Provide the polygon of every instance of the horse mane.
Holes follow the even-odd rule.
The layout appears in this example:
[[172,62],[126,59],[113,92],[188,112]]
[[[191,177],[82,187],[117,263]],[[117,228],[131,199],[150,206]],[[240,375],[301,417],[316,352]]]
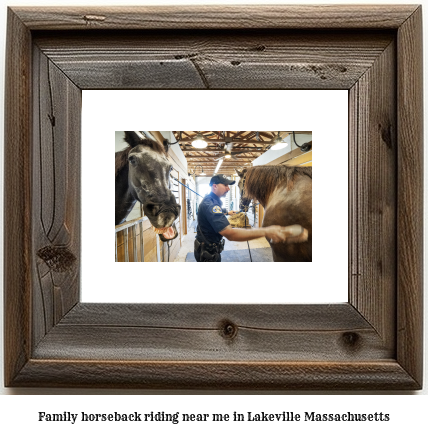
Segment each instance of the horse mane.
[[127,165],[128,161],[128,155],[132,148],[131,146],[128,146],[122,150],[115,153],[115,178],[116,178],[121,170]]
[[293,187],[295,177],[299,175],[307,176],[312,179],[312,167],[292,166],[284,166],[279,165],[275,166],[256,166],[247,169],[245,180],[245,192],[247,197],[258,200],[261,203],[267,204],[269,197],[280,184],[286,183],[287,188],[291,190]]
[[115,153],[115,179],[120,172],[128,163],[128,157],[130,152],[134,146],[140,145],[147,146],[154,150],[154,151],[162,154],[167,155],[164,146],[153,140],[148,138],[138,140],[138,142],[131,142],[130,138],[125,133],[125,141],[130,142],[127,147],[122,150]]

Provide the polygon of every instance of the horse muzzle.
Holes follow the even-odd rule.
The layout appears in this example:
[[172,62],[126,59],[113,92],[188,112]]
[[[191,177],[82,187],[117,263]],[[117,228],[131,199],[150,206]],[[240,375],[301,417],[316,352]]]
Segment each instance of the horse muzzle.
[[177,238],[178,234],[175,223],[174,222],[171,226],[161,233],[158,233],[159,235],[160,240],[163,242],[167,242]]
[[178,233],[174,222],[180,213],[181,205],[175,204],[166,204],[162,205],[158,204],[147,204],[143,206],[145,214],[151,222],[153,231],[158,235],[163,242],[174,239],[178,236]]

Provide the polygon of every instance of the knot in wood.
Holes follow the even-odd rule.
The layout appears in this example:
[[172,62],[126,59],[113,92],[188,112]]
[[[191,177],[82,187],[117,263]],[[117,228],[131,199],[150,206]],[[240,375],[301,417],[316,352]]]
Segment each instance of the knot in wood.
[[358,349],[359,346],[361,342],[360,336],[357,333],[353,332],[346,332],[342,334],[342,338],[341,340],[343,345],[349,350],[353,350]]
[[49,246],[45,246],[37,251],[37,255],[47,264],[51,271],[62,272],[68,271],[73,265],[76,260],[75,256],[67,247]]
[[105,16],[93,15],[85,15],[83,18],[83,19],[88,25],[88,22],[101,22],[106,20],[106,18]]
[[228,320],[223,320],[220,324],[220,334],[226,339],[232,339],[236,336],[238,331],[238,327],[235,324]]
[[378,125],[379,131],[380,131],[382,140],[390,150],[391,149],[393,148],[392,127],[391,123],[388,120],[384,125],[380,124]]

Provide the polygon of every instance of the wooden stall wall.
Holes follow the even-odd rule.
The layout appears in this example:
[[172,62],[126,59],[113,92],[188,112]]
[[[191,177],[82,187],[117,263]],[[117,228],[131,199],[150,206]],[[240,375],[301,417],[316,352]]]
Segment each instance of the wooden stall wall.
[[186,190],[187,190],[186,186],[187,184],[186,179],[182,178],[182,185],[180,185],[181,193],[181,194],[183,198],[183,205],[181,211],[182,220],[182,224],[183,236],[188,234],[187,233],[188,222],[187,215],[187,199]]
[[[126,242],[125,238],[127,235],[128,241],[128,262],[141,262],[141,240],[140,236],[141,230],[141,225],[137,224],[135,227],[135,236],[133,232],[133,228],[129,228],[127,232],[124,230],[117,233],[117,262],[125,262],[125,250]],[[143,240],[144,262],[157,262],[157,251],[156,234],[153,232],[151,222],[146,218],[143,222]]]
[[188,232],[194,230],[189,228],[193,227],[194,222],[196,219],[196,194],[195,192],[197,191],[196,187],[196,183],[194,179],[190,176],[189,175],[187,182],[187,186],[194,192],[190,192],[187,188],[186,195],[186,202],[188,197],[190,200],[191,212],[192,216],[191,219],[187,221],[187,224]]

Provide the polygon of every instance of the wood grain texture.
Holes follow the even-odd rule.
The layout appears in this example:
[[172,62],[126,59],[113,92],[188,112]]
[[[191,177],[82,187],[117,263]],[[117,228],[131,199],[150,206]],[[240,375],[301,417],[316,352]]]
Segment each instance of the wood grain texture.
[[297,390],[411,390],[419,387],[403,368],[397,363],[392,361],[353,363],[330,363],[324,362],[312,363],[304,362],[298,363],[278,362],[192,362],[112,362],[95,360],[91,362],[72,360],[65,361],[47,360],[30,360],[15,379],[14,384],[21,387],[30,386],[47,387],[84,387],[166,389],[199,389],[203,388],[229,390]]
[[78,37],[65,37],[57,32],[36,37],[35,42],[44,53],[81,89],[99,89],[103,88],[120,89],[276,89],[349,89],[372,65],[394,38],[392,31],[379,32],[359,31],[314,31],[303,33],[299,31],[269,31],[247,32],[228,30],[221,31],[167,32],[154,32],[122,33],[119,38],[117,32],[104,34],[100,37],[89,37],[89,32],[84,32]]
[[392,350],[395,346],[396,308],[395,294],[396,290],[396,243],[397,165],[396,111],[395,102],[396,89],[395,62],[396,52],[395,43],[391,42],[372,67],[360,79],[350,93],[350,116],[351,132],[355,127],[355,132],[350,138],[350,171],[349,175],[351,188],[350,213],[351,278],[350,301],[374,327],[385,342]]
[[422,8],[420,7],[400,28],[398,34],[398,86],[397,92],[398,112],[398,138],[400,145],[398,152],[398,214],[397,301],[401,308],[398,312],[397,325],[397,359],[419,383],[422,383],[423,357],[422,339],[423,321],[423,178],[423,78],[422,51]]
[[[307,361],[341,361],[350,362],[365,361],[374,357],[378,360],[393,358],[394,353],[384,346],[383,341],[373,328],[348,304],[327,306],[319,305],[282,306],[270,305],[141,305],[80,304],[52,331],[38,347],[32,356],[42,359],[105,360],[198,361]],[[225,329],[229,326],[233,328],[233,333],[228,335]]]
[[62,324],[67,325],[110,326],[126,326],[165,328],[181,328],[217,330],[226,320],[243,327],[250,327],[255,329],[286,330],[331,330],[347,331],[360,329],[369,330],[373,327],[348,303],[328,305],[271,305],[265,304],[247,305],[207,304],[203,305],[197,304],[184,305],[180,304],[119,304],[78,303],[62,320]]
[[14,11],[26,26],[32,30],[41,29],[45,30],[112,29],[226,29],[232,28],[245,29],[273,29],[354,28],[397,29],[418,7],[414,5],[274,5],[267,6],[259,5],[232,6],[224,5],[206,5],[204,6],[113,7],[47,7],[43,8],[13,7]]
[[44,314],[33,316],[33,346],[37,345],[40,340],[79,301],[80,283],[80,265],[78,259],[80,255],[80,144],[81,91],[35,47],[33,51],[33,93],[34,97],[33,118],[34,122],[32,172],[32,230],[33,248],[36,253],[33,258],[34,287],[33,292],[33,309]]
[[29,127],[31,116],[30,96],[31,92],[31,45],[30,32],[12,12],[8,12],[5,82],[5,111],[4,196],[4,230],[4,306],[5,336],[4,345],[5,359],[4,368],[5,384],[9,383],[24,365],[30,356],[31,339],[29,330],[31,306],[31,258],[33,252],[31,242],[31,214],[28,212],[31,208],[31,131]]
[[[6,386],[35,386],[260,389],[417,389],[422,387],[422,99],[421,10],[414,6],[368,6],[224,8],[218,17],[216,8],[71,8],[9,9],[6,86],[5,223],[11,229],[5,233],[5,380]],[[251,88],[349,88],[350,126],[350,244],[349,303],[334,305],[90,305],[78,303],[79,206],[79,165],[81,89],[96,88]],[[76,257],[76,270],[68,274],[58,275],[70,253]],[[143,28],[140,34],[118,30]],[[356,30],[373,28],[373,34]],[[233,19],[235,30],[227,29]],[[340,29],[333,38],[332,28]]]

